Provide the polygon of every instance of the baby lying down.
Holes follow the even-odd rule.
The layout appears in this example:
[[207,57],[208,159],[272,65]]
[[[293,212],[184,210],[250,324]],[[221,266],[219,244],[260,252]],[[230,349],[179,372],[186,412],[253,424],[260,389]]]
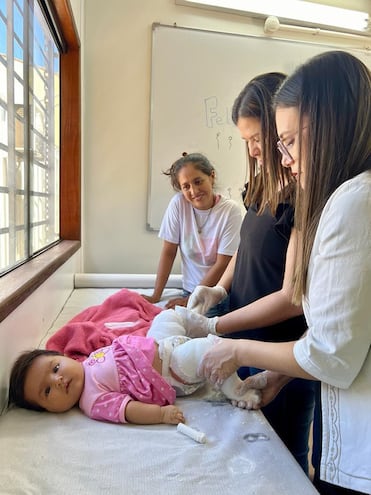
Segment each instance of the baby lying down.
[[[185,422],[182,411],[174,404],[176,397],[190,395],[205,384],[205,380],[197,371],[206,352],[218,341],[219,337],[211,334],[202,338],[190,338],[195,332],[195,325],[189,312],[184,308],[178,307],[175,311],[171,309],[162,312],[155,317],[146,337],[127,335],[116,338],[111,345],[95,350],[84,362],[78,362],[55,351],[39,349],[23,353],[14,364],[11,373],[9,395],[9,405],[42,411],[57,412],[66,412],[77,404],[86,415],[94,419],[118,423],[155,424],[159,423],[176,424]],[[238,389],[241,381],[236,373],[222,383],[221,390],[231,401],[243,401],[248,408],[256,408],[260,400],[260,391],[252,389],[239,396]]]

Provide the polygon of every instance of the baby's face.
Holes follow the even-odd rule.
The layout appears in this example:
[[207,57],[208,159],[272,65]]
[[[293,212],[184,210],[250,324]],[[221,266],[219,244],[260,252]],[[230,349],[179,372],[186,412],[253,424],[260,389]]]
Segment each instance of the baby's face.
[[78,402],[83,390],[84,380],[84,373],[82,364],[68,357],[56,355],[41,355],[34,360],[29,369],[26,376],[24,388],[25,399],[30,402],[38,405],[50,412],[64,412],[72,408]]

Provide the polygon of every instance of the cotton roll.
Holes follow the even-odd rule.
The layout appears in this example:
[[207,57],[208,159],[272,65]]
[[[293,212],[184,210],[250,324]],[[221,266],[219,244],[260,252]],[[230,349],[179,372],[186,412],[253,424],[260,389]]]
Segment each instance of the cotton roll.
[[194,429],[182,423],[177,424],[177,431],[191,438],[197,442],[200,443],[206,443],[206,436],[204,433]]

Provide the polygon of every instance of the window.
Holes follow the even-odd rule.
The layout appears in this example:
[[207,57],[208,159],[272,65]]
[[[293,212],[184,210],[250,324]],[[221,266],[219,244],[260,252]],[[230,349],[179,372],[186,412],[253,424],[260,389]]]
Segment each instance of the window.
[[[80,71],[80,42],[69,0],[39,0],[41,6],[48,7],[51,16],[49,20],[59,38],[63,50],[60,54],[60,87],[62,88],[60,101],[60,237],[60,241],[56,243],[11,271],[0,276],[0,323],[76,252],[80,249],[81,229],[81,113],[80,104],[81,100]],[[0,30],[4,27],[4,17],[1,16]],[[6,2],[0,0],[1,8]],[[4,110],[1,106],[0,119]],[[0,168],[2,163],[0,157]]]
[[60,172],[60,52],[37,1],[33,0],[0,0],[0,276],[60,239],[59,208]]

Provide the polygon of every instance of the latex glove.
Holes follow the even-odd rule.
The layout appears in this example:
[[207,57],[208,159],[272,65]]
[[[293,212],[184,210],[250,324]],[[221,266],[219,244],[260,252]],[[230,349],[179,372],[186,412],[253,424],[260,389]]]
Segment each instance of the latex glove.
[[[249,388],[257,388],[261,390],[261,399],[259,407],[263,407],[269,404],[278,394],[285,385],[290,382],[293,378],[282,374],[277,372],[268,370],[249,377],[240,384],[238,393],[244,394],[242,393]],[[236,390],[237,393],[237,387]]]
[[240,365],[237,360],[237,347],[240,340],[218,338],[215,342],[215,344],[205,355],[197,370],[197,374],[204,377],[216,386],[220,386],[226,378],[227,378],[238,369]]
[[187,308],[195,312],[203,315],[211,308],[220,302],[227,297],[227,293],[223,286],[218,286],[210,287],[199,285],[194,290],[190,296],[188,301]]
[[209,334],[217,335],[216,328],[216,324],[218,320],[218,317],[208,318],[202,315],[196,313],[182,306],[176,306],[175,311],[180,317],[182,321],[182,324],[186,331],[186,336],[193,338],[200,337],[205,337]]

